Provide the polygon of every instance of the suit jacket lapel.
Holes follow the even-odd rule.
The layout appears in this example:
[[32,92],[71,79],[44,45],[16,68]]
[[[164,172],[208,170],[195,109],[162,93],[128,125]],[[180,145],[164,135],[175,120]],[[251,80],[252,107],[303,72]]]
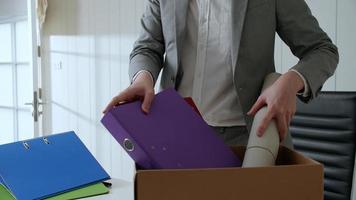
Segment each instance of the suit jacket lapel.
[[231,52],[232,50],[232,56],[233,72],[235,72],[236,68],[236,64],[239,52],[241,39],[243,29],[243,25],[244,25],[247,8],[248,2],[248,0],[232,0],[232,28],[232,47]]

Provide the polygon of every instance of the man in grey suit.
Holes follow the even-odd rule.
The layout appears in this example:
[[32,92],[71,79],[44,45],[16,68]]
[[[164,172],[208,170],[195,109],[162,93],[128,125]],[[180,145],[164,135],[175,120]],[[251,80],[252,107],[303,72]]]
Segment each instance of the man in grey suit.
[[[133,83],[118,95],[114,97],[107,107],[104,112],[121,102],[134,100],[139,98],[143,99],[142,110],[148,113],[154,97],[154,85],[158,78],[159,73],[163,69],[160,85],[161,89],[173,87],[183,96],[192,96],[207,123],[216,129],[217,133],[230,145],[247,144],[248,132],[252,123],[253,115],[264,105],[268,105],[268,112],[257,132],[262,136],[271,118],[276,120],[281,140],[287,138],[286,145],[292,147],[288,129],[289,123],[296,110],[296,96],[300,97],[304,102],[308,102],[317,96],[323,84],[335,71],[338,61],[338,53],[337,48],[326,34],[320,27],[304,0],[148,0],[145,11],[141,20],[141,34],[135,43],[130,58],[129,76]],[[261,86],[266,75],[275,71],[274,58],[274,48],[276,32],[290,48],[294,55],[300,59],[298,63],[285,73],[269,88],[260,95]]]

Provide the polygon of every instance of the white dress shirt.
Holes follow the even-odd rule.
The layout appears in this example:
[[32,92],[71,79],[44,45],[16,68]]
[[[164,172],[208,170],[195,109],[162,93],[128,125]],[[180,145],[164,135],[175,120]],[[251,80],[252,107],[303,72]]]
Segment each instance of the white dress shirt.
[[245,125],[243,114],[233,82],[233,66],[231,56],[231,46],[232,36],[231,21],[232,19],[231,0],[190,0],[188,8],[186,26],[186,32],[181,59],[181,65],[184,73],[178,91],[182,96],[191,96],[196,104],[206,122],[212,126],[240,126]]

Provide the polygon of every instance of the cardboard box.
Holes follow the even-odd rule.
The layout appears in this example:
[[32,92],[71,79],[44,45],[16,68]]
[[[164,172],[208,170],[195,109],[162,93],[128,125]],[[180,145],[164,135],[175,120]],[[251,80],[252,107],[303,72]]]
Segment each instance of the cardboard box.
[[[174,170],[137,170],[135,181],[135,190],[136,200],[323,200],[323,166],[319,163],[285,147],[280,147],[277,161],[277,166],[269,167],[247,168],[198,169]],[[233,147],[234,152],[241,158],[243,158],[245,147]]]

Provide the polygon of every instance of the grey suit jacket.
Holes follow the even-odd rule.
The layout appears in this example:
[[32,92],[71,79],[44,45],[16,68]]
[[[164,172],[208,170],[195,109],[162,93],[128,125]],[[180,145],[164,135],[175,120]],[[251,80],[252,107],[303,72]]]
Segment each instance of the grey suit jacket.
[[[258,98],[265,76],[270,73],[275,71],[274,56],[275,33],[277,32],[282,39],[300,60],[293,68],[299,72],[306,78],[311,90],[311,99],[316,97],[323,84],[335,71],[338,61],[338,50],[324,31],[320,27],[304,0],[234,0],[231,5],[233,10],[232,29],[232,63],[234,63],[234,82],[249,130],[253,119],[245,114]],[[130,58],[129,74],[131,79],[139,70],[148,70],[156,80],[162,68],[161,88],[178,87],[184,73],[180,63],[180,57],[182,50],[182,42],[185,30],[187,9],[189,0],[147,0],[146,8],[141,21],[141,33],[134,45]]]

